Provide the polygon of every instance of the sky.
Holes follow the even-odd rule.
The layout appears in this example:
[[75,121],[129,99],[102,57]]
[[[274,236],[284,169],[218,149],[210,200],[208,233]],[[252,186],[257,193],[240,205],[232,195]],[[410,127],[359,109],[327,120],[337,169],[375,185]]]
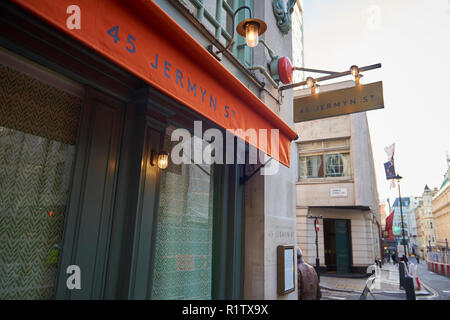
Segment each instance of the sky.
[[[381,62],[382,68],[363,73],[362,84],[383,80],[384,104],[385,108],[367,112],[380,201],[384,201],[389,197],[392,205],[399,192],[397,188],[391,189],[389,182],[385,178],[383,163],[387,161],[387,156],[383,148],[395,142],[395,167],[398,174],[402,176],[401,187],[402,196],[420,196],[426,184],[432,189],[440,186],[447,168],[446,153],[450,149],[450,0],[303,0],[304,67],[337,71],[347,71],[352,65],[365,66]],[[322,83],[324,84],[348,80],[351,76]],[[307,73],[306,76],[319,76]]]

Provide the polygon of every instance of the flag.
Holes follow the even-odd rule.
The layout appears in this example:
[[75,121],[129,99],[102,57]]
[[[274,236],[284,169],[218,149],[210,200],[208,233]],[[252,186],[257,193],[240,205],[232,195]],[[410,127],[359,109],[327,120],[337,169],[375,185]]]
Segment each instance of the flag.
[[392,157],[392,161],[389,161],[384,164],[386,177],[387,180],[394,179],[396,175],[395,173],[395,169],[393,159]]
[[[384,150],[386,153],[388,158],[388,167],[392,169],[395,177],[394,157],[395,149],[395,143],[392,144],[384,148]],[[393,188],[395,188],[395,180],[392,178],[388,178],[388,174],[386,170],[386,176],[388,180],[391,180],[390,186],[391,190]],[[387,163],[385,163],[385,171],[386,169],[386,165]]]
[[395,143],[392,144],[384,148],[385,151],[388,157],[388,160],[391,160],[393,158],[395,151]]
[[394,241],[393,227],[394,211],[393,209],[391,213],[386,219],[385,228],[386,231],[388,231],[389,236],[387,240],[390,241]]

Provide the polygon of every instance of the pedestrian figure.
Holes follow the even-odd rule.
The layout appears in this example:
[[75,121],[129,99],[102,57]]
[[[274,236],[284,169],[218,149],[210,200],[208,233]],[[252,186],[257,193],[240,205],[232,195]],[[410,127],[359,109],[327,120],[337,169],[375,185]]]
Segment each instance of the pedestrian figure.
[[299,247],[297,250],[298,286],[298,300],[320,300],[321,296],[320,287],[319,288],[318,278],[317,274],[314,268],[303,260],[302,256],[302,252]]
[[417,264],[420,264],[420,258],[418,254],[416,256]]

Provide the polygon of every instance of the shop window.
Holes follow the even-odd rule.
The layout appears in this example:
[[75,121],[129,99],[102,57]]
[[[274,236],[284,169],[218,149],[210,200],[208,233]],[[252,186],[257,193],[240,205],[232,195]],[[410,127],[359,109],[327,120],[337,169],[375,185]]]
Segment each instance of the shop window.
[[75,155],[75,146],[82,102],[81,98],[72,95],[4,65],[0,64],[0,236],[0,299],[50,299],[55,297],[58,264],[62,247],[62,239]]
[[[253,0],[185,0],[186,5],[192,13],[222,44],[226,46],[232,38],[232,23],[233,25],[232,17],[233,13],[241,6],[248,6],[253,9]],[[253,49],[245,45],[245,39],[236,33],[234,43],[230,49],[234,56],[246,66],[249,67],[253,65]],[[248,10],[242,10],[236,15],[235,28],[241,20],[249,18],[249,14]]]
[[[167,169],[161,171],[160,196],[160,202],[157,226],[154,275],[152,293],[152,299],[211,299],[212,289],[213,208],[214,165],[187,164],[175,164],[170,161]],[[164,149],[170,151],[174,142],[170,142],[170,133],[175,128],[167,128]]]
[[299,160],[299,179],[318,178],[351,177],[351,162],[349,150],[349,139],[333,139],[335,140],[314,141],[316,142],[301,143],[299,146],[300,155]]

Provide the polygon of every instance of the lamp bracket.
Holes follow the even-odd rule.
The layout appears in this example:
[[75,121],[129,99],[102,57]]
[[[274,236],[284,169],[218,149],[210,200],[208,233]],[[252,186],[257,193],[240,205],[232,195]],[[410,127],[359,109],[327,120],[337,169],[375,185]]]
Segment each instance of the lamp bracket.
[[[331,74],[321,77],[314,79],[316,83],[341,77],[349,75],[351,75],[351,70],[347,70],[347,71],[340,72]],[[295,83],[283,86],[278,89],[281,91],[292,88],[302,86],[307,84],[305,80],[301,82]],[[375,64],[359,68],[359,72],[369,71],[374,69],[381,68],[381,63],[377,63],[379,64]]]
[[155,150],[151,150],[150,161],[150,165],[152,166],[156,166],[157,164],[158,151],[157,153]]
[[211,44],[207,46],[207,50],[219,61],[221,61],[223,56],[222,51],[221,51],[213,44]]

